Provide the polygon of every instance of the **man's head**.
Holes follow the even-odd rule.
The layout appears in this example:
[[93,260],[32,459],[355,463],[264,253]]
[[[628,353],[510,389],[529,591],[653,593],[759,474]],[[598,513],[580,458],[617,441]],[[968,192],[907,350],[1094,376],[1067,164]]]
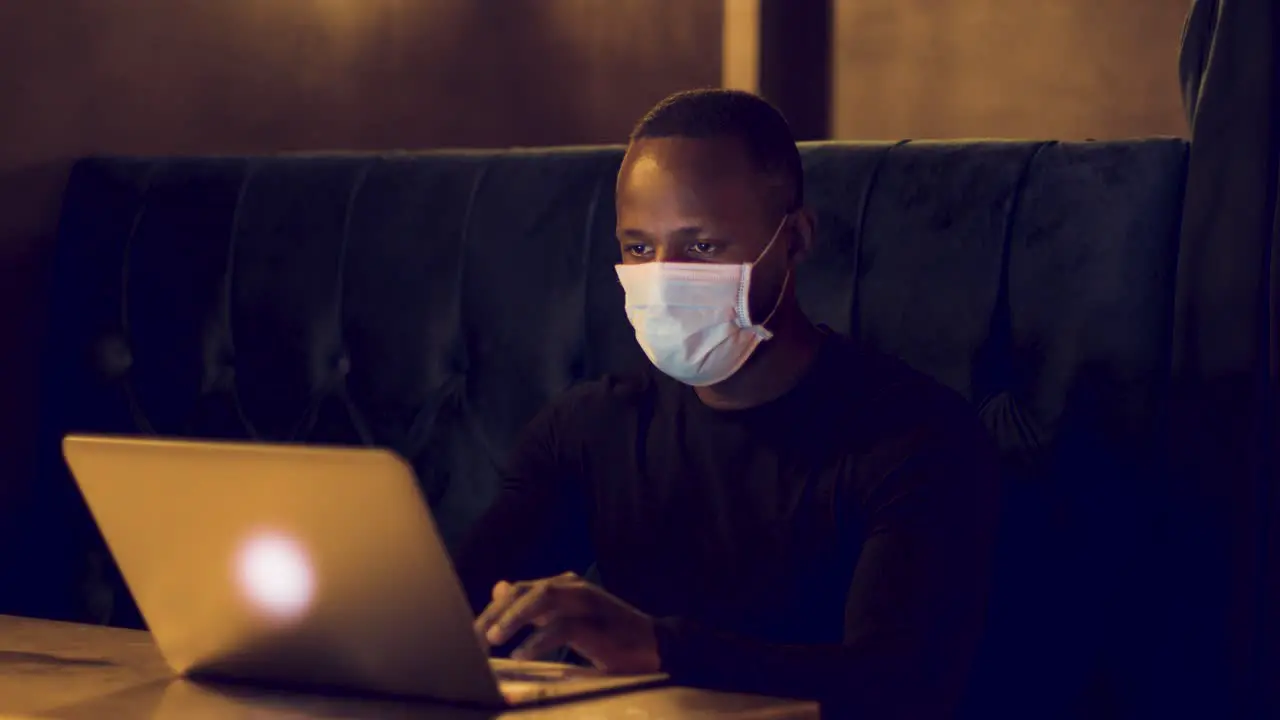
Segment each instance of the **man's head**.
[[637,124],[617,179],[617,232],[624,264],[655,262],[758,263],[752,274],[750,305],[752,318],[759,322],[777,302],[790,304],[790,285],[783,282],[811,243],[813,228],[810,216],[803,208],[803,177],[798,150],[784,117],[765,100],[745,92],[718,89],[680,92],[662,101]]

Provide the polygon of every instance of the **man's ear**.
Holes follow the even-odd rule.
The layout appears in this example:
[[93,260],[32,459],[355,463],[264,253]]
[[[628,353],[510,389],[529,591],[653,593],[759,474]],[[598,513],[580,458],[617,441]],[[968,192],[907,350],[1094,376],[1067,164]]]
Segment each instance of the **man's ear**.
[[817,228],[817,222],[814,213],[807,207],[803,207],[796,211],[792,225],[793,231],[789,233],[788,252],[788,258],[793,266],[803,262],[812,251],[816,236]]

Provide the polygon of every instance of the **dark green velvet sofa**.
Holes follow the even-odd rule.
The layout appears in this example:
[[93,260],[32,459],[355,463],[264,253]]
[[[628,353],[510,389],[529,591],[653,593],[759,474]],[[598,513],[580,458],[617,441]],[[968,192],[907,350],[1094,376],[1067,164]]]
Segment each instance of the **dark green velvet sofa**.
[[[518,429],[541,405],[574,382],[643,363],[625,317],[615,274],[613,187],[620,147],[537,150],[226,158],[92,158],[78,162],[65,193],[43,381],[37,504],[27,518],[21,552],[6,559],[12,609],[26,614],[129,625],[140,622],[67,475],[57,447],[62,434],[79,431],[390,446],[412,461],[449,542],[455,542],[491,498],[503,456]],[[1009,497],[990,637],[976,686],[995,690],[1009,708],[1046,703],[1067,715],[1087,706],[1137,707],[1163,681],[1170,659],[1151,642],[1160,632],[1157,526],[1166,501],[1161,481],[1178,236],[1187,148],[1179,139],[1105,143],[972,142],[877,144],[824,143],[803,145],[808,201],[818,211],[819,244],[797,282],[803,304],[813,318],[901,357],[971,399],[1004,453]]]

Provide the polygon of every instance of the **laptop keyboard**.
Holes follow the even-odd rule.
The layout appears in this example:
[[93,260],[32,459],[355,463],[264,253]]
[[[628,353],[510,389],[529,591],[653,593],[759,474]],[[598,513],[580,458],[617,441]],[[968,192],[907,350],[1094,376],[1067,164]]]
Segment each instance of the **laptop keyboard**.
[[495,675],[501,682],[547,683],[599,677],[601,673],[594,669],[565,664],[531,661],[519,661],[495,658],[490,661]]

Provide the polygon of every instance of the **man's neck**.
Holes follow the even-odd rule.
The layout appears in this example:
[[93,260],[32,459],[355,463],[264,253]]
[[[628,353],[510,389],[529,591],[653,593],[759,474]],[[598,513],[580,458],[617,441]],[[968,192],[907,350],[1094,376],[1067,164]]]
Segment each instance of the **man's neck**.
[[773,329],[773,339],[761,343],[750,360],[736,373],[728,379],[715,385],[695,388],[696,395],[706,406],[719,410],[737,410],[757,406],[781,397],[798,383],[808,369],[822,344],[823,334],[792,304]]

